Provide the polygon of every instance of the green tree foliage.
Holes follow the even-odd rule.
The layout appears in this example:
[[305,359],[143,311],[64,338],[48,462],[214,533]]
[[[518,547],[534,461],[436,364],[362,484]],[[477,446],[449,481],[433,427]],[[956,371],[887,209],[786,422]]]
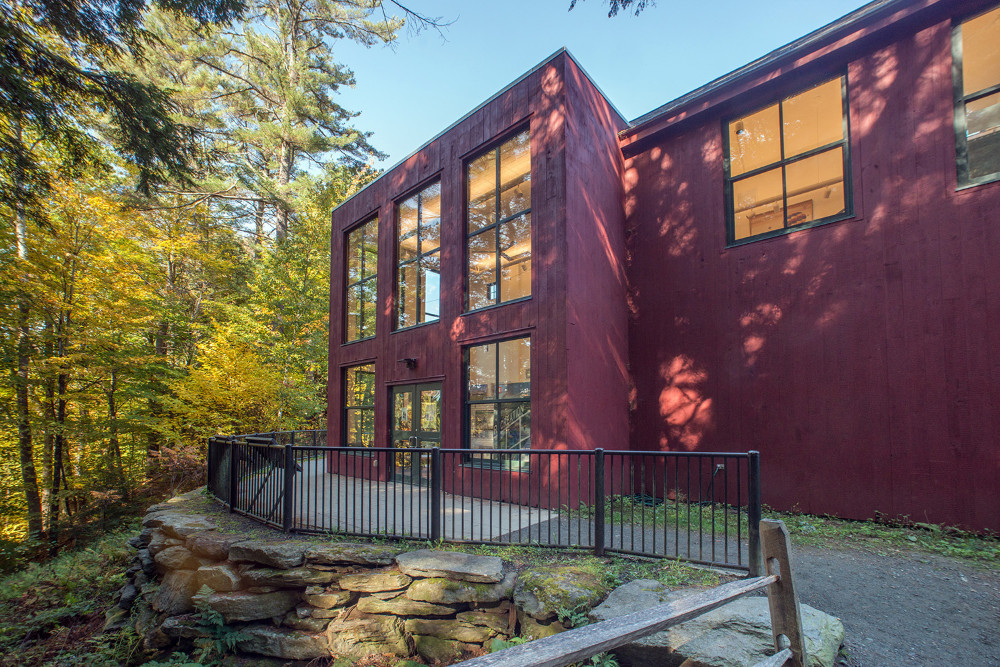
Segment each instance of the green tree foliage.
[[[622,10],[626,10],[633,9],[636,17],[645,9],[649,6],[655,6],[655,0],[607,0],[609,8],[608,13],[609,18],[616,16]],[[574,9],[578,0],[570,0],[569,10]]]
[[[52,171],[37,156],[38,137],[58,147],[62,164],[76,167],[95,153],[94,110],[102,112],[108,123],[105,136],[114,142],[121,155],[135,167],[141,188],[152,182],[184,176],[190,146],[184,129],[171,119],[169,97],[158,88],[143,83],[116,68],[116,61],[125,54],[139,54],[146,35],[141,24],[148,0],[119,0],[115,2],[44,0],[29,0],[22,2],[0,4],[0,43],[4,44],[0,67],[0,170],[14,177],[0,179],[0,200],[12,210],[36,198],[48,183]],[[164,10],[188,16],[202,23],[231,21],[243,11],[242,0],[162,0],[159,4]]]
[[210,168],[202,168],[196,188],[168,187],[166,193],[189,201],[207,198],[227,214],[242,218],[242,225],[262,240],[268,227],[274,227],[279,242],[288,237],[291,220],[314,185],[315,173],[329,163],[358,167],[380,154],[369,144],[367,135],[352,126],[356,114],[336,103],[338,89],[356,84],[351,70],[334,60],[332,43],[345,38],[370,46],[393,43],[404,20],[385,14],[380,0],[250,0],[248,8],[249,21],[232,27],[197,30],[192,20],[159,11],[150,17],[149,28],[157,36],[156,57],[135,63],[136,74],[151,84],[175,91],[183,122],[196,122],[205,128],[203,150],[210,158]]
[[[0,382],[0,571],[23,558],[54,552],[94,528],[113,524],[154,497],[202,482],[207,435],[325,427],[329,316],[330,210],[378,175],[364,163],[377,153],[336,98],[340,86],[355,84],[350,70],[331,57],[340,38],[371,45],[391,43],[403,23],[374,0],[238,0],[124,0],[115,2],[32,0],[0,8],[0,37],[6,38],[0,70],[0,351]],[[398,14],[436,26],[394,2]],[[148,196],[135,196],[135,181],[149,185]],[[245,20],[221,27],[245,8]]]

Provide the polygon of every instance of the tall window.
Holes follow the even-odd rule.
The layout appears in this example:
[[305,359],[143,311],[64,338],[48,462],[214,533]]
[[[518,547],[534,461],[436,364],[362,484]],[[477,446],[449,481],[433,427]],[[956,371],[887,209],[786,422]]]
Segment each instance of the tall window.
[[847,162],[848,114],[845,77],[838,77],[759,110],[726,123],[726,185],[729,226],[728,242],[733,242],[760,236],[771,236],[805,226],[845,218],[852,214]]
[[402,328],[438,320],[440,315],[440,229],[441,195],[440,183],[435,183],[397,205],[396,209],[397,225],[397,259],[396,328]]
[[473,310],[529,296],[531,292],[531,228],[530,135],[527,130],[471,161],[467,167],[467,310]]
[[375,319],[378,225],[377,217],[356,227],[347,233],[346,325],[345,330],[345,343],[375,336]]
[[344,445],[351,447],[372,447],[374,443],[375,381],[375,371],[374,364],[366,364],[345,369],[344,394]]
[[966,21],[955,27],[953,34],[953,48],[956,104],[955,109],[955,124],[957,148],[958,181],[961,186],[1000,179],[1000,6]]
[[530,367],[530,338],[527,337],[470,347],[466,351],[467,386],[466,397],[468,446],[475,449],[530,449],[531,437]]

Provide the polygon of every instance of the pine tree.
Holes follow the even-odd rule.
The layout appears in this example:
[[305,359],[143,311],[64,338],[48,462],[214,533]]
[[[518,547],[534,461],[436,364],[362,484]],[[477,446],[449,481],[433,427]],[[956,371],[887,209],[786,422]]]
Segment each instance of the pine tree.
[[[230,215],[240,215],[261,242],[266,221],[272,222],[279,242],[287,237],[291,217],[314,182],[314,174],[330,162],[355,167],[381,156],[368,141],[368,136],[351,125],[356,115],[335,101],[339,88],[356,84],[353,73],[333,59],[337,39],[350,39],[368,46],[393,43],[405,20],[383,12],[381,0],[255,0],[248,9],[247,21],[230,29],[216,29],[205,35],[194,32],[193,24],[162,13],[152,15],[148,26],[159,38],[158,54],[137,67],[147,82],[178,90],[177,103],[184,109],[185,119],[201,119],[206,152],[214,158],[198,189],[168,188],[165,192],[193,199],[209,196]],[[417,24],[437,26],[437,21],[396,6]]]

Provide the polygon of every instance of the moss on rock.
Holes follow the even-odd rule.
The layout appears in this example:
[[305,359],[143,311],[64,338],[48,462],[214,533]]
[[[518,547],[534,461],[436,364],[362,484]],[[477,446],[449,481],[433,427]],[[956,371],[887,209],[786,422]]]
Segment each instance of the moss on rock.
[[586,611],[598,604],[606,597],[608,590],[601,577],[586,569],[574,566],[542,566],[525,570],[520,573],[514,592],[515,603],[528,614],[539,621],[554,618],[561,611]]

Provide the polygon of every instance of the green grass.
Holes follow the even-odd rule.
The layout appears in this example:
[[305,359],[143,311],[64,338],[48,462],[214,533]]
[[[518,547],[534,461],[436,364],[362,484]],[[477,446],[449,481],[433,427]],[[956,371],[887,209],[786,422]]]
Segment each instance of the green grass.
[[883,516],[877,516],[877,520],[858,521],[790,512],[778,512],[765,508],[764,518],[780,519],[784,522],[790,533],[793,543],[811,546],[852,547],[865,548],[884,555],[893,551],[919,551],[981,563],[994,567],[1000,567],[1000,540],[996,534],[980,535],[936,524],[914,523],[905,520],[891,521]]
[[[644,496],[627,496],[615,495],[608,498],[605,507],[605,520],[608,525],[644,525],[649,527],[699,531],[711,535],[714,526],[716,536],[723,537],[728,529],[730,538],[735,539],[739,528],[740,537],[747,535],[747,515],[744,507],[738,514],[735,508],[720,503],[703,505],[694,502],[662,500]],[[595,515],[595,506],[582,504],[576,509],[563,508],[560,515],[573,519],[579,518],[592,519]]]

